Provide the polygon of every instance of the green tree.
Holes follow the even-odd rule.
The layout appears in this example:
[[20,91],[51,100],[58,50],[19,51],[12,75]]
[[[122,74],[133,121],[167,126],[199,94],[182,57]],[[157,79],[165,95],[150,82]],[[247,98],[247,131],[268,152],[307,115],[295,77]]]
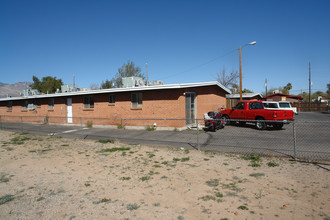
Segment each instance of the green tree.
[[285,94],[289,94],[289,92],[292,88],[292,84],[290,83],[289,83],[285,86],[284,87],[282,90],[282,93]]
[[327,84],[327,98],[330,98],[330,84]]
[[116,73],[115,77],[111,79],[108,83],[105,83],[105,88],[106,86],[110,82],[110,88],[115,87],[113,88],[118,88],[122,87],[122,78],[125,77],[131,77],[133,76],[140,77],[143,79],[145,79],[144,75],[141,72],[141,68],[136,66],[135,65],[132,61],[128,61],[127,64],[123,64],[123,66],[119,68],[117,73]]
[[61,89],[61,87],[63,84],[62,80],[60,79],[56,79],[56,77],[47,76],[42,78],[42,81],[40,81],[38,77],[34,76],[33,77],[33,83],[29,86],[33,89],[37,89],[39,92],[46,93],[55,93],[57,89]]
[[114,81],[112,80],[105,80],[107,81],[102,81],[101,85],[101,89],[107,89],[115,87],[114,86]]
[[244,88],[242,91],[242,93],[252,93],[254,92],[248,89]]
[[321,91],[317,91],[315,92],[311,95],[311,99],[314,101],[318,101],[318,98],[319,96],[326,97],[326,94],[323,92]]

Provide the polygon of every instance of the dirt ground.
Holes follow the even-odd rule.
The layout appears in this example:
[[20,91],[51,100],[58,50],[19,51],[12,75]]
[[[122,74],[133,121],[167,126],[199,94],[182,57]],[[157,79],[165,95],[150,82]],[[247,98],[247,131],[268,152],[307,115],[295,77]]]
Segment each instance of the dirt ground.
[[119,143],[114,143],[110,140],[101,142],[92,140],[68,139],[52,136],[41,136],[0,131],[0,219],[190,219],[330,219],[330,172],[316,165],[291,161],[283,158],[261,158],[256,155],[248,157],[210,152],[201,152],[191,149],[180,149],[165,147],[147,146]]

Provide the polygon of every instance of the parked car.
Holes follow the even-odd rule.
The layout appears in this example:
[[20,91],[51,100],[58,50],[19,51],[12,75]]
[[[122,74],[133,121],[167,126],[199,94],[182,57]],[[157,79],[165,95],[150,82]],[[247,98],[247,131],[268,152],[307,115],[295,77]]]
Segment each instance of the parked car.
[[289,109],[294,110],[292,111],[296,114],[298,114],[297,109],[296,107],[292,107],[290,103],[291,102],[285,101],[279,101],[279,105],[280,109]]
[[293,111],[291,110],[270,109],[265,109],[263,103],[260,101],[240,101],[236,106],[231,109],[226,109],[221,112],[222,116],[227,122],[229,121],[234,122],[238,121],[239,123],[243,124],[247,122],[251,123],[255,123],[257,129],[261,130],[266,129],[268,125],[270,125],[277,129],[281,129],[285,123],[287,124],[293,121]]
[[278,101],[280,102],[272,101],[263,101],[264,107],[266,109],[274,109],[287,110],[291,110],[296,114],[298,114],[297,109],[296,107],[291,107],[291,106],[290,102],[284,101]]

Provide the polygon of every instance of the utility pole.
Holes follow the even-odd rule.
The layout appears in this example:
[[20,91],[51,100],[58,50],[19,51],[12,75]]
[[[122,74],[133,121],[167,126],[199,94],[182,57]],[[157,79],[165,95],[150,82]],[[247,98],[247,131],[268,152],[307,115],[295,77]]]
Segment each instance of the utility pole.
[[311,65],[309,61],[309,111],[311,111]]
[[267,77],[265,80],[265,86],[266,94],[265,94],[267,97]]
[[240,101],[242,101],[242,71],[241,56],[241,45],[239,48],[239,66],[240,70],[239,68],[240,74]]

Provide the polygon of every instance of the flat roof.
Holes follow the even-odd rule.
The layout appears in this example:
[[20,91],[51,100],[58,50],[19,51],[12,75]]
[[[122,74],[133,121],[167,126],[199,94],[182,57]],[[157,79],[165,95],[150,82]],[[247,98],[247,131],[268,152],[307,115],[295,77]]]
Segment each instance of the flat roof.
[[218,82],[217,81],[214,81],[210,82],[189,83],[177,84],[170,84],[164,85],[146,86],[139,87],[117,88],[106,89],[94,90],[83,91],[71,92],[64,93],[46,94],[29,96],[9,97],[4,98],[0,98],[0,101],[8,101],[17,100],[32,99],[45,98],[66,97],[71,96],[88,95],[97,94],[112,93],[125,92],[142,91],[157,90],[172,89],[189,88],[193,87],[212,86],[217,86],[224,90],[226,92],[230,94],[231,94],[231,91],[227,88]]

